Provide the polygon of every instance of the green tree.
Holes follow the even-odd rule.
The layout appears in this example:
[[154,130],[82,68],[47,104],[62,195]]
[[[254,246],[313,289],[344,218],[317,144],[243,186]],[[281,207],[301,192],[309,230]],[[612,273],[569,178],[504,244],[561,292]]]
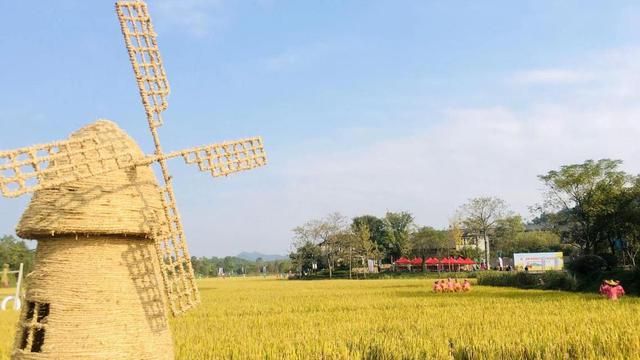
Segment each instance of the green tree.
[[519,215],[513,215],[497,220],[494,231],[493,242],[493,248],[503,256],[507,256],[506,244],[507,244],[515,240],[517,236],[525,231],[525,226],[522,217]]
[[303,277],[305,273],[311,273],[313,269],[313,263],[318,264],[321,257],[322,256],[320,247],[312,242],[305,242],[299,246],[296,250],[289,255],[293,266],[297,269],[299,274]]
[[586,253],[593,253],[607,238],[612,239],[616,236],[612,216],[617,215],[618,206],[614,199],[618,198],[629,184],[630,178],[627,174],[619,169],[622,161],[618,160],[603,159],[596,161],[588,160],[581,164],[564,165],[558,170],[553,170],[539,177],[546,187],[545,201],[541,209],[555,211],[557,215],[554,220],[564,228],[563,233]]
[[436,251],[441,250],[449,247],[449,243],[448,232],[437,230],[431,227],[426,226],[420,228],[411,234],[410,241],[411,251],[414,256],[422,257],[422,262],[421,267],[423,272],[426,271],[426,257]]
[[393,257],[390,260],[396,259],[402,256],[407,255],[410,249],[409,235],[412,229],[414,220],[413,215],[408,212],[400,212],[396,213],[392,212],[387,212],[383,220],[388,247],[390,256]]
[[495,229],[497,223],[500,219],[504,219],[508,214],[506,203],[501,199],[494,197],[481,197],[471,199],[465,204],[461,206],[459,212],[466,230],[476,235],[483,241],[485,250],[484,257],[486,264],[490,265],[490,236]]
[[387,241],[385,226],[383,220],[375,216],[369,215],[362,215],[352,219],[351,230],[357,234],[362,226],[366,226],[370,236],[370,239],[374,244],[378,252],[385,256],[389,248]]
[[347,218],[336,212],[326,216],[321,219],[311,220],[301,226],[297,227],[293,230],[294,234],[294,247],[298,248],[309,243],[319,246],[326,261],[329,272],[329,277],[332,278],[336,260],[341,250],[340,245],[341,239],[340,234],[346,230]]
[[21,262],[24,264],[24,273],[28,274],[32,269],[34,258],[34,251],[28,248],[25,242],[10,235],[7,235],[0,237],[0,269],[4,263],[9,264],[12,270],[17,270]]

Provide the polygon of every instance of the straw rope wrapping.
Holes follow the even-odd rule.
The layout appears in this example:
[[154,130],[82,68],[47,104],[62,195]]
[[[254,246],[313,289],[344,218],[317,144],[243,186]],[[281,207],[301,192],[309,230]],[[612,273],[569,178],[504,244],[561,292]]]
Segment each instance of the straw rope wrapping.
[[89,136],[27,147],[9,151],[0,152],[0,194],[6,197],[15,197],[44,188],[53,187],[66,183],[109,172],[115,169],[122,168],[132,165],[133,158],[129,148],[121,136],[110,127],[99,127],[96,132]]
[[54,238],[39,238],[34,269],[28,276],[28,285],[12,356],[15,360],[54,359],[173,359],[174,355],[172,339],[161,284],[162,279],[152,239],[147,239],[135,236],[109,235],[78,236],[74,235],[61,235]]
[[155,144],[155,154],[158,158],[164,183],[161,199],[165,217],[165,227],[156,231],[156,249],[160,260],[167,299],[173,314],[178,315],[196,306],[200,299],[180,217],[178,212],[170,174],[167,167],[166,160],[162,158],[163,153],[157,129],[162,123],[161,113],[167,108],[166,97],[169,93],[169,87],[157,44],[156,35],[145,3],[141,1],[117,1],[116,10],[134,72],[152,136]]

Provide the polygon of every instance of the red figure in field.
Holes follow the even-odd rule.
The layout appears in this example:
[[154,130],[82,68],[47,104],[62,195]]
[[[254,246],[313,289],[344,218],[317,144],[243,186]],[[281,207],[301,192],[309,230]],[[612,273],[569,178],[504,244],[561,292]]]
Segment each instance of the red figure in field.
[[447,285],[447,291],[450,292],[454,292],[454,283],[453,283],[451,278],[448,278]]
[[442,288],[441,283],[440,285],[440,280],[436,280],[434,283],[433,287],[433,291],[437,293],[441,293],[443,289]]
[[625,295],[624,288],[621,286],[619,281],[613,280],[604,280],[600,287],[600,294],[601,294],[611,300],[617,300],[621,297]]
[[456,292],[460,292],[462,290],[462,286],[461,285],[458,281],[458,279],[455,279],[454,286],[454,291]]

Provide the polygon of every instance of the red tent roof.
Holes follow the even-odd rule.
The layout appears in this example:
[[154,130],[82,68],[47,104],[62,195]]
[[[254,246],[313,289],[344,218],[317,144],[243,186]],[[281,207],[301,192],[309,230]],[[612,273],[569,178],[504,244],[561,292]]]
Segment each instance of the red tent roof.
[[426,263],[430,265],[434,265],[439,263],[439,260],[436,258],[428,258],[426,261]]
[[411,262],[412,265],[421,265],[422,263],[422,258],[418,257],[416,258],[414,258]]
[[440,262],[440,263],[444,264],[448,264],[450,263],[449,259],[445,257],[446,258],[441,259]]
[[402,257],[400,258],[396,261],[394,262],[397,264],[410,264],[411,262],[410,260],[405,257]]

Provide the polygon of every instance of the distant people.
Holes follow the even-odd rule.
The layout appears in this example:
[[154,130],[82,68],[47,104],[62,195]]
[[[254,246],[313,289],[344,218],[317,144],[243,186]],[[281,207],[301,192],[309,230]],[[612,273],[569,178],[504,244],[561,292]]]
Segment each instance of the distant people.
[[466,279],[464,279],[464,281],[462,285],[462,290],[463,292],[467,292],[471,290],[471,286],[470,282]]
[[454,291],[456,292],[460,292],[462,290],[462,286],[458,281],[458,279],[455,279],[454,284]]
[[527,264],[524,268],[525,273],[526,272],[529,272],[529,267]]
[[443,290],[440,280],[436,280],[434,283],[433,287],[433,291],[437,293],[441,293]]

